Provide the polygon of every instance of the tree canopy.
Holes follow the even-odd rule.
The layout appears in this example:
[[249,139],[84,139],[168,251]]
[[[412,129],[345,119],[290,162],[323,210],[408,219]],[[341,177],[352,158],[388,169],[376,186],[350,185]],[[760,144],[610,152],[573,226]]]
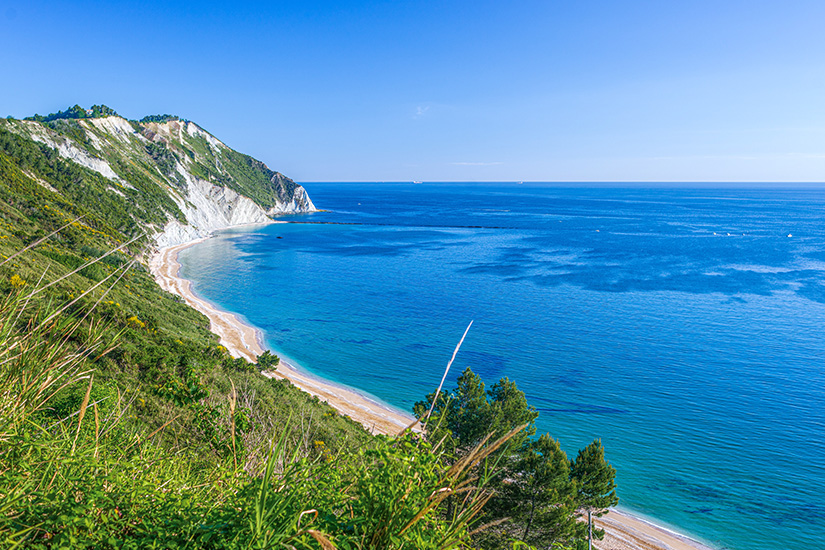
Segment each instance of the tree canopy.
[[534,420],[539,416],[535,409],[528,405],[524,393],[519,390],[514,382],[504,377],[486,391],[484,382],[468,366],[457,380],[457,388],[439,395],[429,418],[424,418],[436,398],[434,392],[428,395],[424,401],[418,402],[414,405],[414,413],[426,427],[427,436],[433,441],[444,441],[443,445],[453,453],[460,454],[465,453],[477,445],[491,433],[493,439],[502,436],[518,426],[527,425],[526,429],[512,439],[511,448],[519,447],[526,438],[535,434]]
[[169,121],[176,121],[181,120],[179,116],[175,115],[167,114],[159,114],[157,115],[149,115],[144,117],[139,120],[140,123],[144,124],[152,122],[157,123],[161,123]]
[[[501,548],[517,540],[536,548],[570,549],[588,540],[588,524],[580,522],[579,514],[582,510],[601,515],[618,502],[615,491],[615,469],[606,462],[600,439],[578,452],[576,460],[569,460],[559,443],[547,433],[533,440],[538,412],[528,404],[524,393],[508,378],[502,378],[488,389],[479,376],[468,367],[458,378],[456,388],[444,392],[437,397],[432,393],[414,406],[414,413],[423,423],[428,441],[442,446],[446,456],[458,461],[491,434],[494,439],[523,424],[528,427],[511,440],[511,444],[494,455],[497,472],[491,481],[496,492],[485,508],[484,521],[495,526],[476,536],[475,543],[481,548]],[[601,538],[603,532],[595,531],[596,537]],[[432,405],[432,413],[428,419],[427,414]]]
[[617,505],[619,500],[616,494],[616,485],[615,481],[616,469],[605,460],[605,451],[600,439],[594,441],[579,452],[575,460],[571,461],[570,468],[571,477],[577,481],[580,506],[592,512],[598,516],[603,515],[609,508]]
[[45,116],[37,114],[25,120],[34,120],[40,122],[50,122],[56,120],[75,119],[100,118],[110,116],[117,116],[118,114],[115,110],[105,105],[94,105],[88,110],[77,104],[67,109],[56,113],[51,113]]
[[[576,481],[579,507],[588,512],[588,522],[591,533],[588,537],[591,548],[592,546],[592,515],[600,516],[606,514],[609,508],[617,505],[619,500],[616,491],[615,477],[616,471],[606,460],[601,440],[595,440],[579,452],[575,460],[571,461],[570,468],[571,478]],[[595,530],[596,538],[601,539],[604,534],[603,530]]]
[[567,457],[559,443],[546,433],[538,439],[530,442],[517,465],[517,469],[523,476],[517,513],[517,517],[523,520],[525,528],[522,540],[537,546],[549,546],[558,541],[568,540],[578,533],[578,523],[575,516],[576,504],[575,483],[571,480]]

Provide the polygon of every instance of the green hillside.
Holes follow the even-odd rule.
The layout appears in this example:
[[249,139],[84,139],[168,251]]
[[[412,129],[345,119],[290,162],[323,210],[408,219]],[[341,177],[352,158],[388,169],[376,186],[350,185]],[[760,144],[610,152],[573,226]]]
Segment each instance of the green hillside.
[[[421,418],[436,399],[424,439],[411,433],[395,438],[371,435],[360,425],[284,381],[264,378],[247,360],[232,358],[209,330],[208,319],[156,285],[145,264],[156,234],[170,219],[186,225],[188,178],[196,178],[247,196],[264,209],[292,199],[297,186],[253,158],[234,151],[194,124],[166,114],[129,122],[104,105],[87,110],[76,106],[60,113],[23,120],[0,119],[0,546],[12,548],[328,548],[354,549],[529,548],[522,540],[541,548],[577,548],[586,542],[575,510],[589,508],[600,511],[615,504],[611,473],[597,447],[571,462],[551,438],[529,439],[536,414],[513,383],[504,379],[489,389],[468,370],[456,390],[427,397],[415,410]],[[594,471],[611,482],[585,490]],[[490,521],[493,527],[470,533]]]

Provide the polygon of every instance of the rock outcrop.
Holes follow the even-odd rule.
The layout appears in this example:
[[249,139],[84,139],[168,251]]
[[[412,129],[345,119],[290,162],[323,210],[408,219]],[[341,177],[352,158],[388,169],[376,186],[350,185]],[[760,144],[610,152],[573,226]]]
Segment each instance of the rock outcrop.
[[187,220],[186,224],[171,219],[156,237],[156,245],[160,248],[186,243],[207,236],[215,230],[241,225],[271,223],[271,220],[264,210],[250,199],[226,187],[219,187],[197,178],[188,178],[185,198],[173,196]]
[[273,216],[290,213],[307,213],[317,211],[309,196],[304,188],[282,174],[276,172],[270,180],[274,188],[279,190],[278,195],[278,203],[267,209],[267,215]]
[[166,221],[144,225],[153,235],[158,247],[177,245],[206,236],[213,231],[239,225],[269,223],[272,216],[317,211],[305,189],[286,176],[271,170],[263,163],[232,149],[193,122],[173,117],[147,117],[144,122],[129,121],[116,115],[93,118],[58,118],[42,117],[26,120],[1,120],[0,127],[52,148],[62,157],[97,173],[105,179],[104,191],[115,195],[130,207],[159,209]]

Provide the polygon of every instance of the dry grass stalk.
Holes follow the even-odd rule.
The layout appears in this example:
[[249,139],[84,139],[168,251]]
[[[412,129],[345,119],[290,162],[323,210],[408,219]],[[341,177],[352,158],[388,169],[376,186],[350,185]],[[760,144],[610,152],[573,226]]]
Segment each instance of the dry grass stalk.
[[[162,431],[180,417],[180,415],[176,415],[176,416],[172,418],[166,422],[160,427],[148,435],[145,439],[149,440]],[[130,446],[130,447],[136,443],[138,443],[140,438],[138,437]]]
[[398,534],[402,535],[423,517],[438,506],[449,496],[461,493],[466,493],[463,503],[465,507],[460,514],[460,523],[465,525],[473,518],[477,516],[492,496],[492,492],[481,489],[473,492],[474,487],[469,487],[469,483],[476,481],[475,477],[456,483],[462,476],[466,475],[477,465],[497,450],[516,434],[526,428],[526,424],[510,431],[487,447],[483,447],[493,434],[488,434],[474,449],[450,468],[438,484],[444,486],[430,496],[428,504],[421,509],[404,527]]
[[93,403],[93,408],[95,420],[95,446],[94,457],[98,459],[99,449],[100,425],[99,413],[98,409],[97,402]]
[[426,424],[434,408],[451,366],[462,344],[474,321],[471,320],[464,332],[453,353],[449,362],[448,363],[434,397],[430,408],[424,418],[424,423],[423,427],[426,432]]
[[72,446],[71,455],[74,455],[75,450],[78,437],[79,437],[83,421],[89,402],[94,378],[93,374],[89,379],[89,383],[83,400],[79,411],[79,415],[76,433]]
[[236,439],[236,429],[235,412],[237,400],[237,395],[234,383],[230,377],[230,380],[232,391],[229,398],[230,414],[231,425],[230,426],[234,470],[237,472],[237,462]]
[[82,370],[83,362],[100,347],[100,334],[94,334],[78,349],[69,344],[65,337],[66,333],[74,334],[78,327],[78,323],[70,318],[48,323],[38,320],[43,317],[36,314],[22,330],[18,325],[22,309],[28,305],[19,295],[10,295],[0,306],[0,440],[15,431],[30,414],[41,408],[58,392],[70,384],[87,377],[90,372]]
[[320,532],[316,530],[308,529],[307,533],[320,544],[323,550],[336,550],[336,547]]

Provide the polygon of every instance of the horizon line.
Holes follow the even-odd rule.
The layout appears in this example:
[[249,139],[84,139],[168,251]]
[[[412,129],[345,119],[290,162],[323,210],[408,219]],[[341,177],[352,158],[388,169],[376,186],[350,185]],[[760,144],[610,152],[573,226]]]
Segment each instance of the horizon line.
[[715,180],[455,180],[449,179],[439,180],[319,180],[292,180],[298,183],[340,183],[345,184],[352,183],[383,184],[416,184],[469,183],[488,184],[492,183],[515,184],[585,185],[644,185],[648,184],[669,185],[693,185],[697,186],[718,185],[731,185],[735,186],[748,185],[771,186],[825,186],[825,181],[819,180],[778,181],[770,180],[725,180],[721,181]]

